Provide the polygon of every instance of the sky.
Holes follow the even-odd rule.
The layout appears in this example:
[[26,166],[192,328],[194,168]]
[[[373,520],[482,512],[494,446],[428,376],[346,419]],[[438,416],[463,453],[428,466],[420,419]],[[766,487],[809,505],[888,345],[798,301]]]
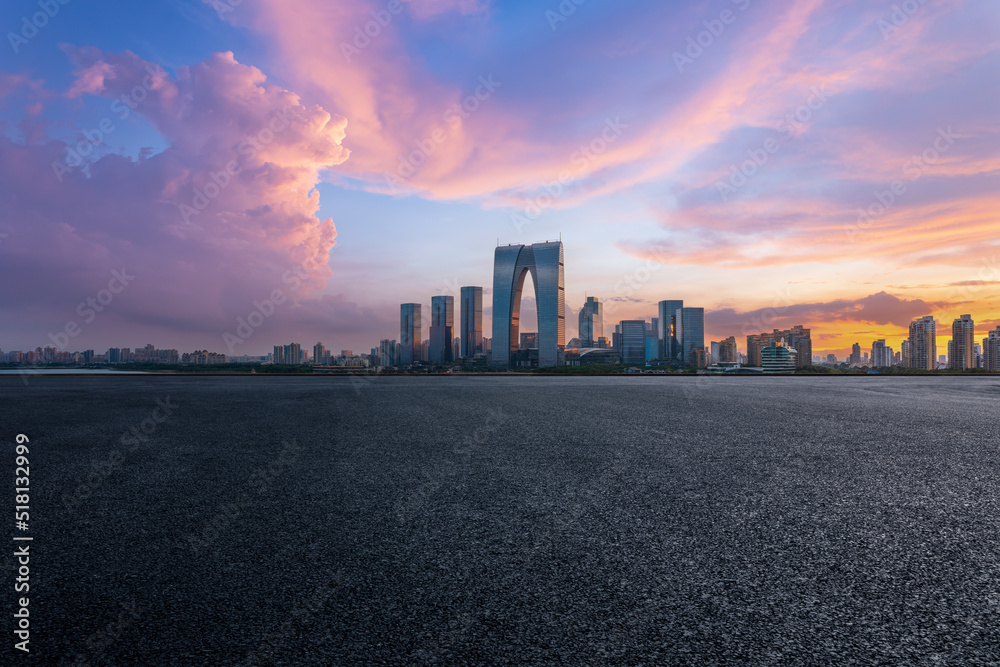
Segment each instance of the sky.
[[[576,335],[577,315],[588,294],[605,302],[605,323],[656,316],[656,302],[674,298],[706,309],[706,339],[735,337],[800,324],[812,328],[814,354],[847,354],[855,341],[864,349],[882,337],[897,351],[911,319],[930,314],[938,320],[938,352],[945,353],[953,318],[972,313],[978,341],[1000,322],[1000,5],[994,0],[728,0],[692,1],[511,0],[162,0],[158,1],[8,0],[0,15],[0,328],[0,350],[56,345],[71,350],[145,346],[259,355],[287,342],[366,352],[384,338],[399,338],[399,303],[422,302],[468,285],[484,285],[484,332],[489,336],[494,246],[562,238],[565,249],[567,339]],[[534,306],[527,296],[521,326],[533,330]]]

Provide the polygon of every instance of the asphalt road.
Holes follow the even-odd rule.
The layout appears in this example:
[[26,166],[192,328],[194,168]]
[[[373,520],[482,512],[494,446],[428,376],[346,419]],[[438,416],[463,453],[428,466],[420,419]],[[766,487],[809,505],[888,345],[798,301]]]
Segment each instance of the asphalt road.
[[[0,377],[0,434],[11,487],[15,433],[30,437],[31,528],[13,530],[13,489],[2,492],[13,535],[30,535],[30,655],[24,664],[160,665],[601,664],[998,664],[1000,660],[1000,378],[856,378],[566,378],[100,377]],[[2,650],[13,657],[14,558],[7,554],[0,564],[9,645]]]

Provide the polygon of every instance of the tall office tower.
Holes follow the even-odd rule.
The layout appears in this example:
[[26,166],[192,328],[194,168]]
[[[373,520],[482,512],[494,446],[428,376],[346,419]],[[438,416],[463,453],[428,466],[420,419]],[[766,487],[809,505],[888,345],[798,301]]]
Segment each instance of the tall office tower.
[[859,343],[854,343],[852,346],[852,350],[849,359],[849,364],[853,366],[854,365],[860,365],[861,361],[861,349]]
[[761,354],[762,348],[770,343],[770,339],[769,334],[762,334],[756,335],[752,334],[747,336],[747,366],[760,367],[762,363],[762,359]]
[[461,349],[460,354],[462,358],[470,358],[480,353],[484,352],[482,344],[483,334],[483,308],[482,304],[483,288],[479,286],[463,286],[460,291],[460,326],[459,335],[461,342]]
[[619,328],[620,350],[621,360],[623,365],[644,365],[646,358],[645,352],[646,324],[645,320],[626,320],[620,322]]
[[[302,363],[301,344],[293,343],[288,345],[275,347],[276,364],[297,365]],[[279,352],[280,350],[281,361],[278,361]]]
[[796,358],[797,367],[802,368],[810,364],[812,356],[811,329],[804,328],[803,325],[795,325],[791,329],[780,332],[786,340],[786,344],[795,349],[797,353]]
[[538,365],[542,367],[558,365],[565,346],[565,312],[564,255],[561,240],[527,245],[498,246],[495,251],[493,297],[493,341],[492,364],[499,368],[510,368],[510,355],[518,348],[521,298],[525,275],[530,273],[534,284],[538,321]]
[[581,310],[579,317],[578,337],[580,341],[580,346],[586,348],[595,347],[597,340],[604,335],[603,324],[603,306],[596,297],[587,297],[586,302]]
[[429,361],[438,364],[453,362],[453,355],[452,350],[454,334],[454,297],[446,295],[432,296],[429,353]]
[[709,348],[709,358],[708,360],[709,364],[713,364],[718,363],[721,351],[721,344],[715,341],[711,341]]
[[949,348],[949,368],[959,370],[975,368],[975,324],[970,314],[964,314],[959,318],[954,320],[952,327],[952,344]]
[[991,371],[1000,371],[1000,325],[994,330],[989,331],[987,337],[982,340],[983,369]]
[[933,316],[929,315],[915,320],[910,323],[908,341],[909,367],[935,371],[937,365],[936,324]]
[[886,339],[880,339],[873,342],[871,352],[871,365],[875,368],[891,367],[894,363],[894,357],[892,349],[886,345]]
[[982,346],[977,342],[974,346],[974,358],[975,368],[983,368],[982,350]]
[[379,357],[379,362],[381,366],[394,366],[398,364],[398,358],[397,345],[395,340],[383,339],[380,342],[378,355]]
[[415,303],[401,304],[400,319],[399,360],[400,366],[407,366],[422,360],[422,342],[421,304]]
[[719,348],[719,357],[717,362],[722,363],[737,363],[739,359],[738,356],[738,350],[735,337],[729,337],[720,343]]
[[329,363],[330,352],[323,346],[321,342],[317,342],[314,346],[313,351],[313,356],[312,363],[320,365],[324,365]]
[[657,325],[658,318],[653,318],[653,323],[645,325],[645,360],[648,361],[658,359],[659,353],[659,341]]
[[682,362],[680,341],[677,335],[678,324],[676,314],[678,310],[683,308],[683,300],[666,300],[658,302],[659,338],[659,359],[666,361]]
[[683,365],[693,365],[692,354],[693,350],[705,347],[704,342],[704,308],[685,307],[675,311],[676,316],[677,338],[680,342],[681,354],[680,360]]

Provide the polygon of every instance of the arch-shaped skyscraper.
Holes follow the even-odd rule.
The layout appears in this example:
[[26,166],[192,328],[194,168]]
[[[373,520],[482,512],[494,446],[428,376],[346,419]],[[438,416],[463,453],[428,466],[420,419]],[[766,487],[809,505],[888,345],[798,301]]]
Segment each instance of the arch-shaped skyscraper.
[[560,240],[529,245],[516,245],[498,246],[495,251],[493,297],[492,365],[499,368],[509,368],[511,352],[516,352],[519,344],[519,326],[521,298],[525,275],[530,272],[534,285],[538,316],[538,366],[554,366],[559,363],[560,353],[565,349],[565,300],[563,247]]

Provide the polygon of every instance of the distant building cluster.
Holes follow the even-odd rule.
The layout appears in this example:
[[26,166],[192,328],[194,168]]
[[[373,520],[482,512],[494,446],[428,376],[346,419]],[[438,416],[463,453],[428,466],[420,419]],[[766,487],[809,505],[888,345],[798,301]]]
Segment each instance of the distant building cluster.
[[[1000,325],[977,343],[973,316],[966,314],[954,320],[946,356],[938,354],[935,319],[929,315],[913,320],[899,351],[894,351],[883,338],[873,341],[867,350],[854,342],[850,355],[842,360],[832,353],[823,358],[813,356],[811,329],[799,325],[746,336],[746,353],[740,354],[735,336],[705,344],[705,309],[685,305],[684,300],[659,300],[656,315],[648,319],[629,319],[605,326],[605,305],[595,296],[588,295],[579,312],[576,337],[566,341],[565,310],[564,253],[561,241],[499,246],[495,249],[492,294],[492,339],[483,335],[483,286],[461,286],[457,305],[455,295],[432,296],[426,337],[421,303],[401,303],[399,339],[383,339],[366,354],[341,349],[338,355],[318,341],[310,351],[297,343],[274,345],[272,353],[261,356],[233,356],[202,350],[180,354],[176,349],[156,349],[151,343],[142,348],[111,348],[101,355],[92,350],[69,352],[50,346],[24,352],[0,350],[0,362],[19,364],[170,364],[209,365],[244,362],[283,365],[311,365],[328,369],[447,367],[457,364],[498,370],[558,366],[611,365],[706,369],[710,372],[741,373],[791,373],[814,364],[873,369],[896,367],[930,370],[944,369],[1000,371]],[[530,275],[533,284],[538,326],[536,331],[521,331],[521,302],[525,278]]]
[[933,316],[929,315],[914,319],[909,326],[908,337],[903,340],[900,351],[896,352],[882,338],[873,342],[869,351],[863,352],[859,343],[854,343],[851,355],[842,362],[834,355],[828,355],[826,363],[830,365],[845,364],[850,367],[888,368],[893,366],[924,370],[970,370],[979,369],[991,371],[1000,371],[1000,325],[977,343],[975,336],[975,322],[970,314],[963,314],[952,322],[951,339],[948,343],[946,355],[938,355],[937,324]]
[[[492,339],[482,336],[482,286],[461,287],[459,310],[456,314],[453,296],[432,296],[429,339],[424,340],[422,305],[416,302],[400,305],[400,339],[384,339],[372,353],[372,362],[380,366],[445,365],[457,362],[477,362],[494,369],[600,364],[636,366],[655,365],[704,368],[716,363],[737,366],[743,361],[738,351],[735,337],[706,345],[704,308],[685,306],[682,300],[659,301],[656,318],[619,320],[610,332],[605,330],[604,306],[597,297],[587,296],[578,318],[578,337],[566,342],[564,264],[562,241],[549,241],[530,245],[512,244],[495,248],[492,300]],[[521,302],[525,278],[530,275],[533,283],[539,330],[532,332],[521,332]],[[456,315],[460,326],[455,330]]]

